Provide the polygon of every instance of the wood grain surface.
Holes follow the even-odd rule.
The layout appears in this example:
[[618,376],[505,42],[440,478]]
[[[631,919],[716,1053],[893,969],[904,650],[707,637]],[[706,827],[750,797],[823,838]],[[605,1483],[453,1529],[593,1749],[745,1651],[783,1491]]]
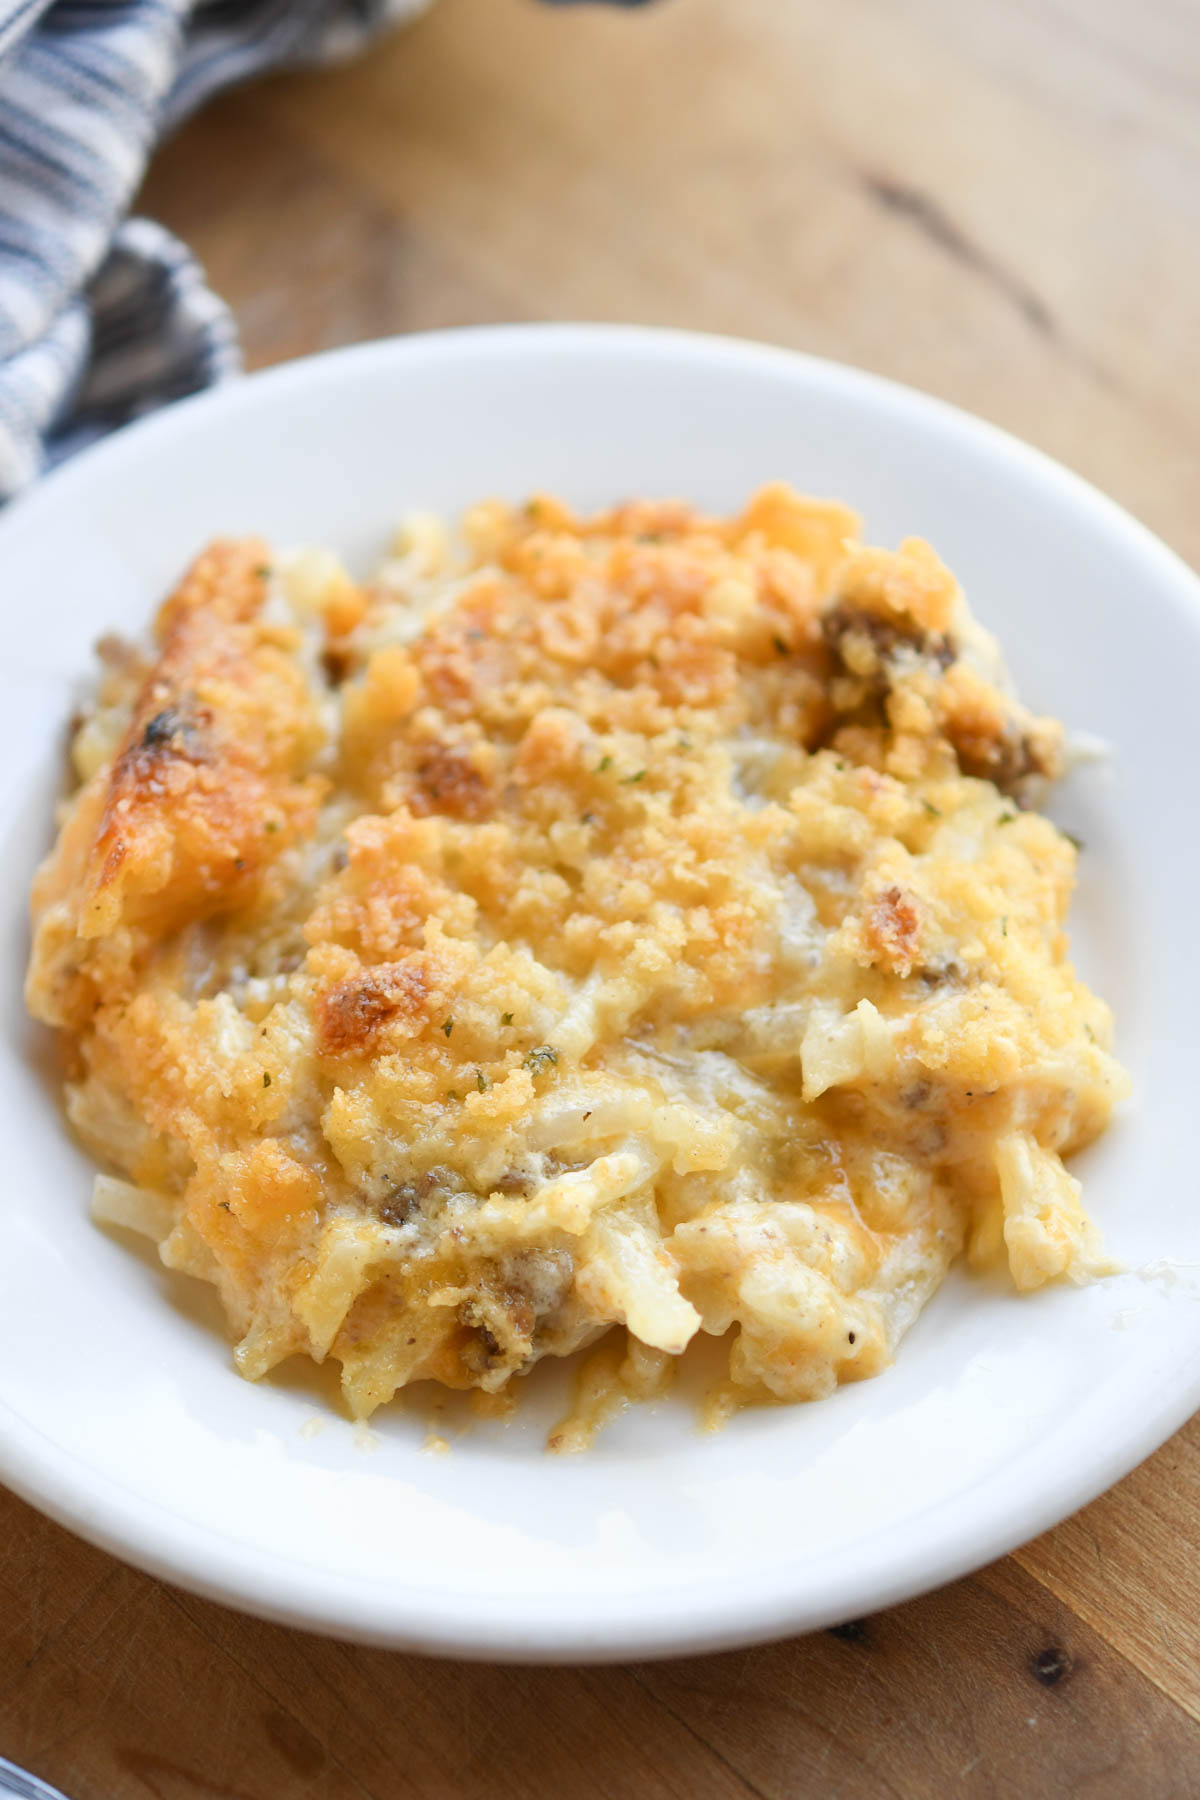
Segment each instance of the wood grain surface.
[[[1099,482],[1195,563],[1200,543],[1200,6],[1184,0],[662,0],[647,11],[537,7],[528,0],[441,0],[415,25],[348,68],[277,78],[227,97],[189,125],[157,158],[141,205],[192,241],[237,312],[250,366],[377,334],[488,320],[573,317],[654,321],[734,332],[826,353],[912,382],[1004,424]],[[469,1667],[352,1648],[239,1617],[125,1568],[8,1498],[0,1499],[0,1751],[59,1784],[74,1800],[390,1800],[399,1797],[734,1800],[737,1796],[1200,1796],[1200,1428],[1194,1423],[1105,1498],[1006,1561],[925,1599],[815,1637],[705,1659],[591,1670]]]

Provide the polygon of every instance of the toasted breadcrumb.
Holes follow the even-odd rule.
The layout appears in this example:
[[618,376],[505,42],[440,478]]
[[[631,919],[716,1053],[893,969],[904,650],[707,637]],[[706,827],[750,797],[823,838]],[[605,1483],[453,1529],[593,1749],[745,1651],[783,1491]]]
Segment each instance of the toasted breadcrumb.
[[362,1418],[418,1378],[498,1396],[532,1363],[600,1340],[560,1447],[580,1445],[625,1396],[656,1393],[695,1334],[729,1335],[729,1376],[713,1405],[814,1398],[880,1369],[965,1242],[974,1262],[1007,1258],[1019,1288],[1100,1271],[1104,1254],[1061,1158],[1097,1136],[1125,1088],[1105,1006],[1075,978],[1064,935],[1076,850],[1032,805],[1061,764],[1061,728],[1021,707],[951,575],[926,544],[864,548],[852,512],[772,484],[729,519],[643,499],[582,519],[553,497],[471,510],[458,549],[437,522],[416,521],[373,582],[357,585],[328,553],[281,557],[257,541],[213,544],[161,609],[151,655],[109,642],[98,702],[76,735],[77,791],[34,889],[29,1008],[62,1033],[72,1125],[112,1175],[97,1190],[97,1214],[154,1235],[166,1263],[216,1283],[249,1377],[296,1353],[338,1362],[350,1410]]

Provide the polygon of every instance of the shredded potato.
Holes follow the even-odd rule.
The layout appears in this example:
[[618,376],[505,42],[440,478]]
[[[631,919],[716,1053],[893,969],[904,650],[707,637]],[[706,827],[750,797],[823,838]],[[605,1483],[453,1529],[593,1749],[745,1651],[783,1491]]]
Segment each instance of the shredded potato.
[[[108,641],[99,693],[75,740],[78,787],[34,890],[29,1008],[61,1032],[73,1129],[115,1175],[97,1177],[95,1216],[155,1237],[165,1262],[217,1285],[249,1377],[296,1353],[340,1363],[347,1404],[361,1418],[417,1378],[496,1395],[541,1357],[566,1355],[617,1329],[585,1366],[586,1416],[609,1417],[617,1394],[652,1394],[697,1332],[728,1338],[728,1377],[716,1404],[809,1399],[879,1370],[965,1243],[975,1264],[1006,1259],[1020,1290],[1109,1267],[1062,1159],[1100,1133],[1125,1089],[1106,1008],[1072,973],[1064,930],[1076,850],[1033,806],[1061,762],[1061,729],[1021,708],[952,577],[926,544],[864,548],[852,513],[774,484],[731,519],[643,500],[582,520],[556,499],[474,508],[456,540],[438,520],[413,519],[374,581],[358,585],[327,551],[275,556],[259,543],[215,543],[163,606],[150,654]],[[572,1448],[589,1436],[578,1415],[553,1441]]]

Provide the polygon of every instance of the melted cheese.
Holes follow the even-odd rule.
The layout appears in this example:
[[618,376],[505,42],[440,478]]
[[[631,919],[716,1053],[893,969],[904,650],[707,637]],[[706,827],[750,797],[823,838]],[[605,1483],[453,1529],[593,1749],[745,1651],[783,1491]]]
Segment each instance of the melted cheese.
[[772,486],[730,520],[641,501],[583,521],[549,498],[469,514],[461,554],[426,520],[364,589],[324,553],[278,561],[257,543],[213,546],[161,611],[152,657],[111,649],[97,708],[77,739],[81,786],[35,888],[30,1008],[63,1032],[74,1129],[122,1179],[99,1178],[97,1214],[153,1234],[167,1262],[217,1284],[249,1376],[296,1352],[339,1361],[349,1405],[362,1417],[417,1378],[497,1393],[542,1355],[564,1356],[619,1326],[635,1343],[589,1364],[590,1415],[604,1416],[603,1371],[648,1393],[697,1332],[729,1337],[728,1400],[809,1399],[881,1368],[965,1241],[976,1261],[1007,1256],[1019,1288],[1102,1268],[1098,1240],[1060,1159],[1101,1131],[1124,1088],[1105,1007],[1072,974],[1064,929],[1076,852],[1028,803],[1058,762],[1059,729],[1018,706],[949,574],[925,545],[862,549],[853,514]]

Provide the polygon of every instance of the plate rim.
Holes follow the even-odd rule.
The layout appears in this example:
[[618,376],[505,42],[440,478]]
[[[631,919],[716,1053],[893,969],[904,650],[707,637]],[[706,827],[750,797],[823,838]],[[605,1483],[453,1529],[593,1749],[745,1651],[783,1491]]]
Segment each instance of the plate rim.
[[[419,1594],[393,1581],[377,1587],[345,1574],[331,1575],[306,1567],[298,1599],[288,1597],[290,1558],[265,1556],[99,1474],[0,1396],[0,1479],[23,1499],[91,1544],[188,1591],[281,1624],[381,1647],[477,1660],[582,1663],[703,1654],[811,1630],[894,1605],[980,1568],[1069,1516],[1144,1461],[1200,1407],[1200,1333],[1193,1367],[1082,1473],[1071,1470],[1007,1507],[1004,1527],[969,1525],[925,1548],[885,1581],[870,1566],[844,1577],[837,1605],[790,1591],[783,1573],[773,1593],[728,1597],[726,1583],[715,1601],[695,1602],[651,1622],[632,1616],[599,1623],[567,1619],[448,1617],[445,1597]],[[987,450],[1036,478],[1038,487],[1089,511],[1106,531],[1122,536],[1200,628],[1200,579],[1179,554],[1093,484],[1033,445],[946,400],[854,365],[744,338],[654,326],[579,322],[471,326],[369,340],[279,364],[188,398],[122,428],[42,478],[0,515],[0,560],[13,529],[36,529],[39,511],[58,508],[103,465],[111,471],[158,440],[165,446],[208,414],[253,408],[258,396],[329,379],[356,363],[419,361],[462,352],[626,354],[652,352],[690,362],[702,380],[705,365],[778,372],[867,400]]]

